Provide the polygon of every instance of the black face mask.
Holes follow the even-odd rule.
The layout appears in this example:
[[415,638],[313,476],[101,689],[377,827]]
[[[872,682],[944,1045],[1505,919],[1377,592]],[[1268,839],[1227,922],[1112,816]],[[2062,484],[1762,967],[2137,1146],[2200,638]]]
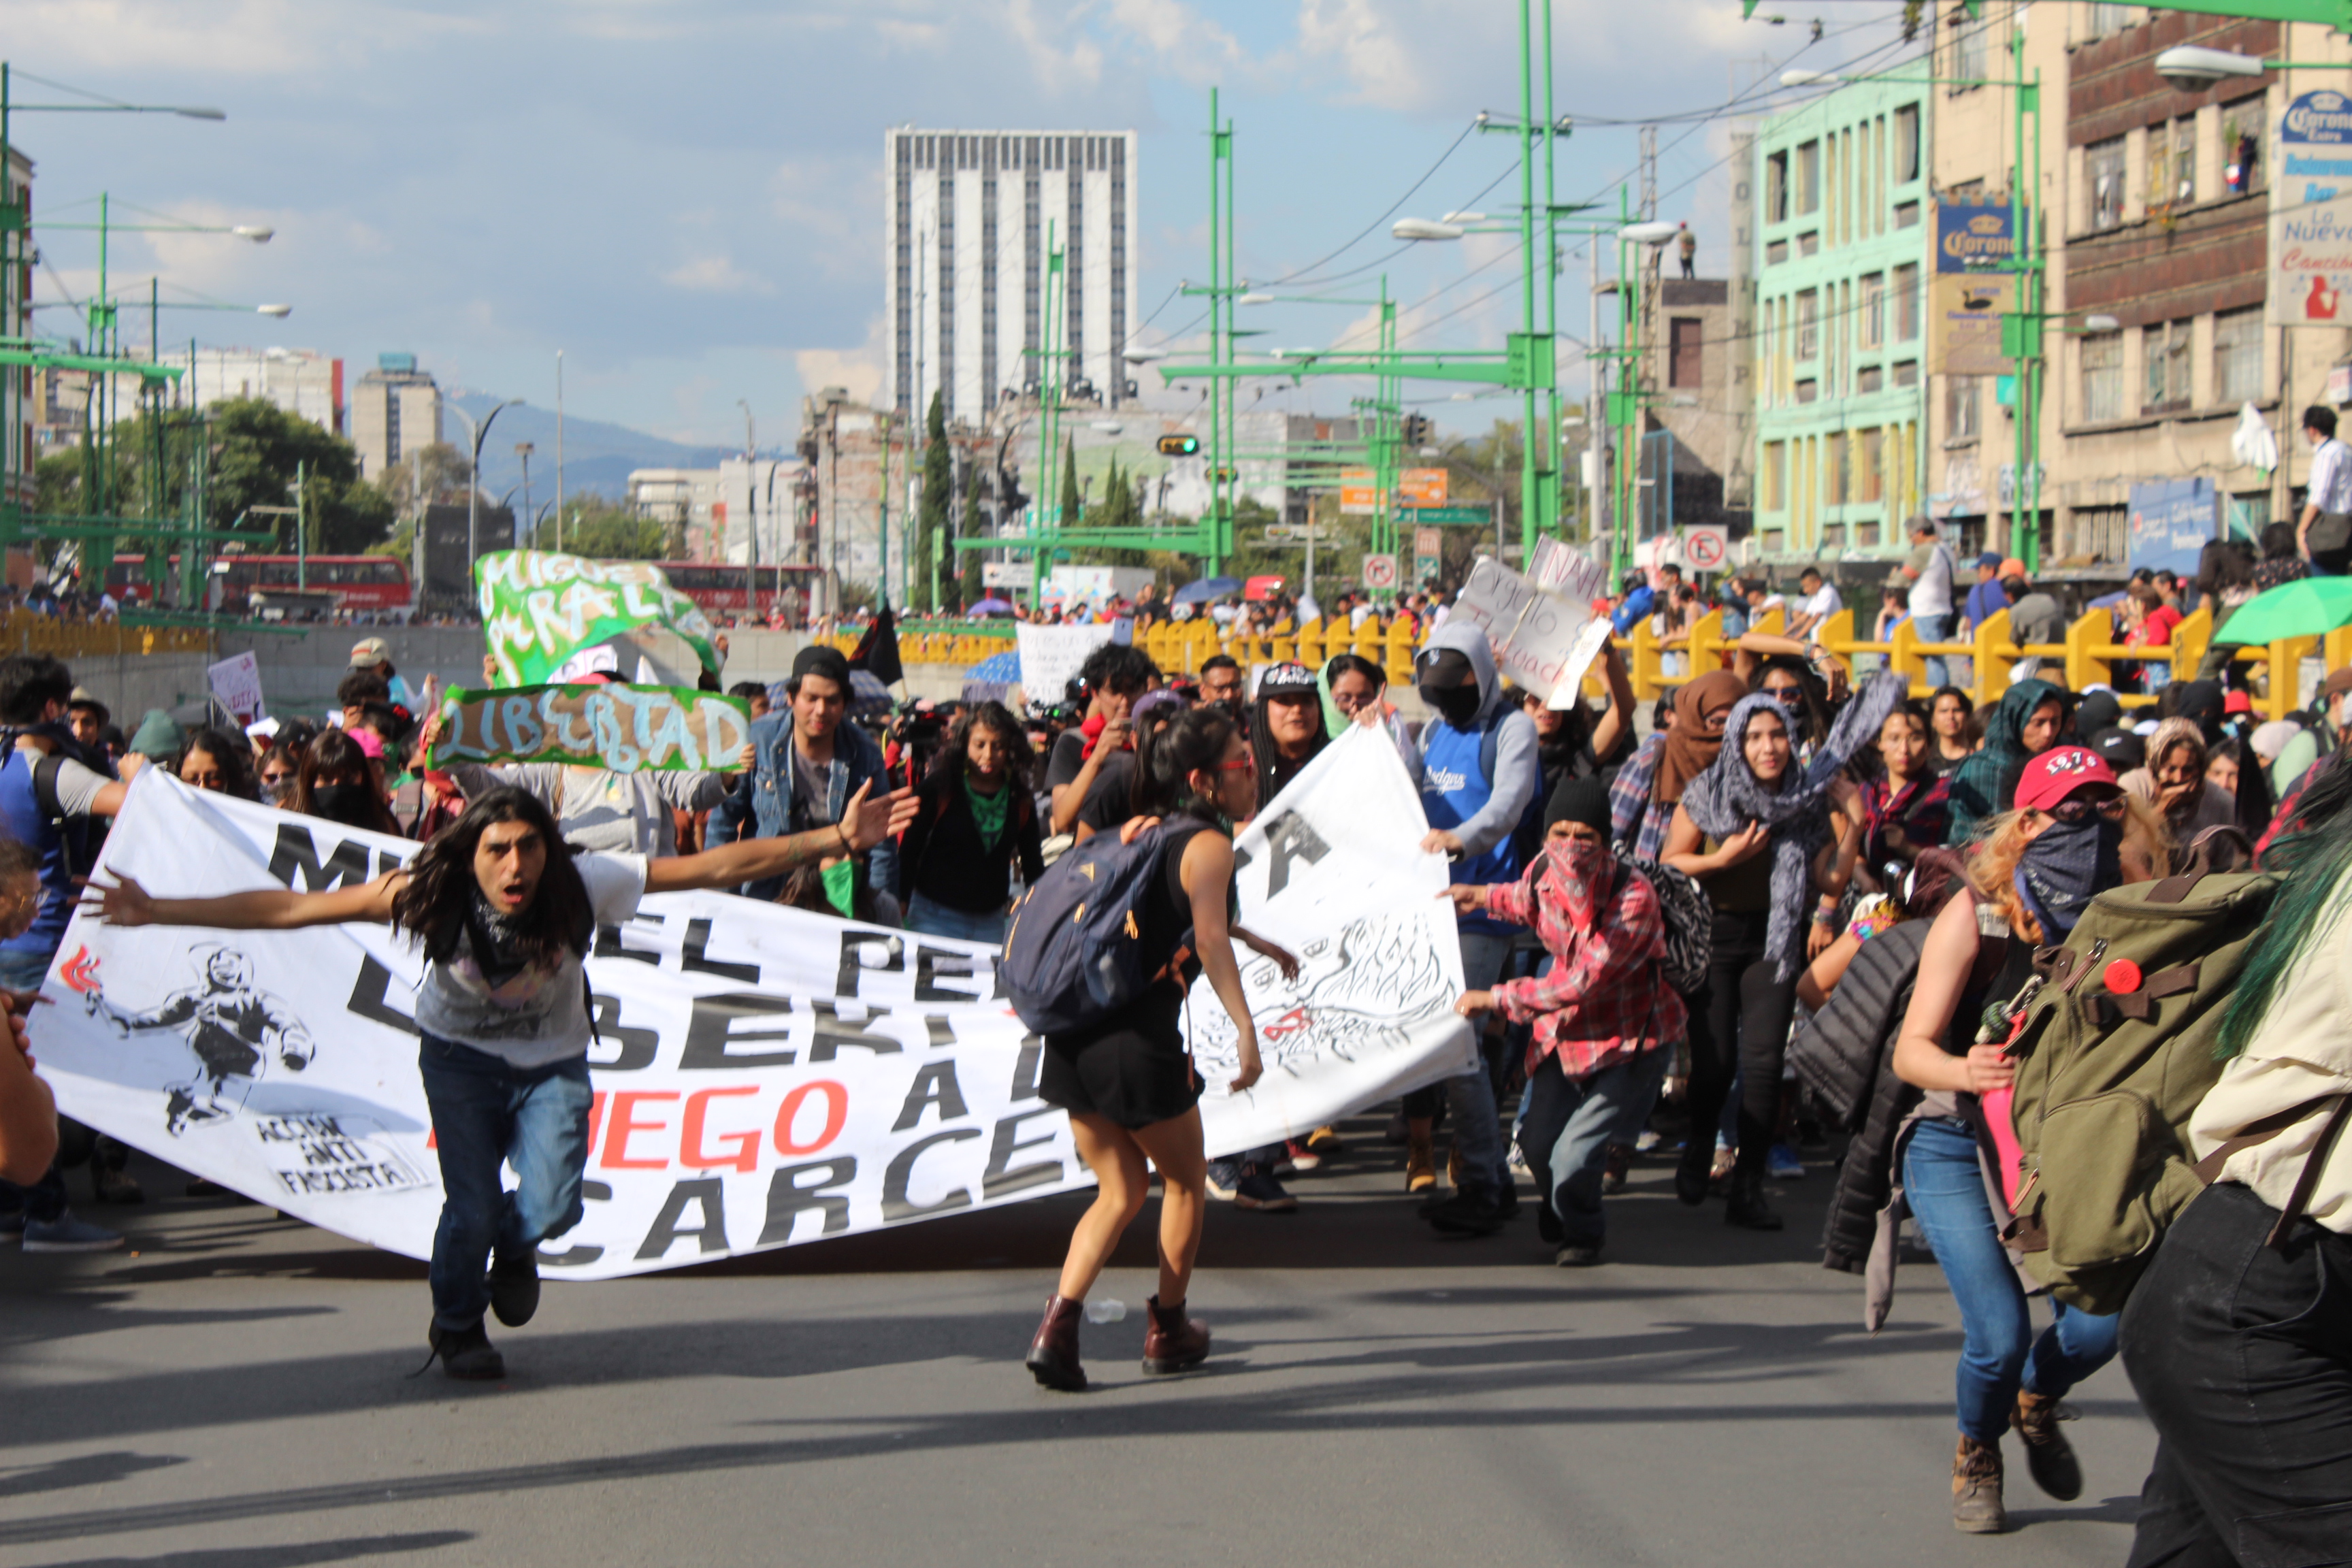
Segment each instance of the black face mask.
[[311,815],[351,826],[373,828],[379,825],[372,786],[362,784],[338,784],[317,786],[311,793]]
[[1444,688],[1423,685],[1418,689],[1423,701],[1455,728],[1465,728],[1475,721],[1480,707],[1480,693],[1475,682]]

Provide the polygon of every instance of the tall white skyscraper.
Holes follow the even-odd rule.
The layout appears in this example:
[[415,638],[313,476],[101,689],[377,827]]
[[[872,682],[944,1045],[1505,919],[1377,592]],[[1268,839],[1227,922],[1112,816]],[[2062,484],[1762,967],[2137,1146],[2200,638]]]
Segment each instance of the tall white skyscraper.
[[920,416],[935,391],[944,389],[949,416],[976,422],[1008,389],[1016,395],[1038,383],[1048,237],[1066,254],[1062,348],[1069,354],[1067,380],[1076,396],[1090,391],[1109,406],[1125,401],[1130,371],[1121,355],[1137,326],[1138,132],[958,132],[900,128],[885,132],[889,193],[886,215],[886,404],[909,417]]

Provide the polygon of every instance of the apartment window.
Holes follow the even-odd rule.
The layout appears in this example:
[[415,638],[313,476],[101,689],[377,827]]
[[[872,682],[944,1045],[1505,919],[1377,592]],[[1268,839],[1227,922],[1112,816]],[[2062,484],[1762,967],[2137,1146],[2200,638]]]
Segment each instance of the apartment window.
[[1795,356],[1801,363],[1817,360],[1820,353],[1819,298],[1817,290],[1804,290],[1796,295]]
[[2152,325],[2143,328],[2142,349],[2145,377],[2143,407],[2149,410],[2187,406],[2190,400],[2191,321],[2185,320]]
[[1885,279],[1883,274],[1873,273],[1861,279],[1861,345],[1865,350],[1875,350],[1885,343]]
[[1897,361],[1892,367],[1891,372],[1893,384],[1898,387],[1909,387],[1918,384],[1919,368],[1917,360]]
[[2125,179],[2125,141],[2120,137],[2085,148],[2085,178],[2091,199],[2090,226],[2095,232],[2118,227],[2123,218]]
[[1767,223],[1785,222],[1789,216],[1789,153],[1784,151],[1768,154],[1765,160],[1765,216]]
[[1851,492],[1851,477],[1848,438],[1843,431],[1825,436],[1822,472],[1824,489],[1822,500],[1826,506],[1840,506],[1845,503]]
[[2263,189],[2264,156],[2263,137],[2267,117],[2263,99],[2256,97],[2222,106],[2221,118],[2223,186],[2229,195],[2242,195]]
[[1668,384],[1670,387],[1698,389],[1704,383],[1704,323],[1701,318],[1675,317],[1669,321],[1669,366]]
[[1905,342],[1915,342],[1919,338],[1921,326],[1921,304],[1919,293],[1919,267],[1914,263],[1894,268],[1893,277],[1896,341]]
[[1980,393],[1979,377],[1967,375],[1947,376],[1946,399],[1946,439],[1952,442],[1973,440],[1980,436],[1979,416]]
[[1794,175],[1794,205],[1797,215],[1805,216],[1818,212],[1821,201],[1821,143],[1817,141],[1803,142],[1796,150],[1796,163]]
[[2217,313],[2214,319],[2214,369],[2216,402],[2227,405],[2257,400],[2262,395],[2263,381],[2263,309],[2259,306],[2239,310]]
[[1763,510],[1782,511],[1787,507],[1787,443],[1770,442],[1764,445],[1762,470]]
[[1859,447],[1855,464],[1858,485],[1854,499],[1864,503],[1876,502],[1884,500],[1884,459],[1886,431],[1879,429],[1862,432],[1856,439]]
[[2121,331],[2087,334],[2081,339],[2080,358],[2082,390],[2082,417],[2085,423],[2104,423],[2123,417],[2123,346]]
[[1897,108],[1895,116],[1894,178],[1896,184],[1911,183],[1920,178],[1921,163],[1920,112],[1916,105]]
[[2151,126],[2147,132],[2148,205],[2152,208],[2189,205],[2195,200],[2195,167],[2196,138],[2194,120],[2181,119]]
[[1948,14],[1951,43],[1951,77],[1970,81],[1980,81],[1989,77],[1987,38],[1990,21],[1970,16],[1965,5],[1953,5]]

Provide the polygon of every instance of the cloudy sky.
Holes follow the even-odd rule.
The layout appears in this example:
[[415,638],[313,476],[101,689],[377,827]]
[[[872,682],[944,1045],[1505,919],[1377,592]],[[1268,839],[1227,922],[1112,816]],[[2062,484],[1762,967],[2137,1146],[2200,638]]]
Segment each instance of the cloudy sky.
[[[20,102],[67,100],[23,73],[130,102],[218,105],[225,124],[160,116],[26,114],[14,136],[37,161],[36,218],[92,218],[99,193],[190,222],[274,225],[269,246],[201,235],[116,237],[114,279],[163,279],[165,297],[295,305],[283,323],[218,312],[167,313],[166,341],[309,347],[343,357],[353,377],[383,351],[413,351],[446,384],[551,403],[561,348],[568,409],[688,441],[739,442],[741,397],[760,415],[762,445],[788,438],[805,387],[879,384],[883,128],[895,123],[972,129],[1139,129],[1146,339],[1178,341],[1200,312],[1174,289],[1204,274],[1207,89],[1220,85],[1238,134],[1241,270],[1255,280],[1289,275],[1371,229],[1316,273],[1360,291],[1386,272],[1412,346],[1495,346],[1515,316],[1517,258],[1503,238],[1399,250],[1381,219],[1514,200],[1513,138],[1462,132],[1480,109],[1516,112],[1517,6],[1507,0],[11,0],[6,41]],[[1895,1],[1768,0],[1786,24],[1740,23],[1738,0],[1554,0],[1558,108],[1580,121],[1560,157],[1562,198],[1608,195],[1633,172],[1637,132],[1599,121],[1659,118],[1661,216],[1689,220],[1702,237],[1701,272],[1723,268],[1727,100],[1769,107],[1751,88],[1786,67],[1891,58]],[[94,276],[94,235],[44,232],[37,299],[81,293]],[[1284,307],[1264,312],[1274,343],[1328,342],[1351,324],[1346,309]],[[1499,408],[1439,405],[1440,424],[1475,428]],[[1582,335],[1583,295],[1567,289],[1562,329]],[[1316,404],[1341,411],[1349,390],[1325,383]],[[62,309],[38,318],[47,332],[75,330]]]

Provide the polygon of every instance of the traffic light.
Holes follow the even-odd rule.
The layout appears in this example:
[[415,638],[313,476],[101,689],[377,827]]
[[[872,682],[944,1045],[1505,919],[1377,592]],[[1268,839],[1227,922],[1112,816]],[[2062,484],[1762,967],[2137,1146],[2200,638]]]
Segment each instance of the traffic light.
[[1417,447],[1429,442],[1433,433],[1433,422],[1427,415],[1409,414],[1403,417],[1402,433],[1406,445]]
[[1201,443],[1197,437],[1190,435],[1164,435],[1158,438],[1157,450],[1160,455],[1173,457],[1192,457],[1199,453]]

